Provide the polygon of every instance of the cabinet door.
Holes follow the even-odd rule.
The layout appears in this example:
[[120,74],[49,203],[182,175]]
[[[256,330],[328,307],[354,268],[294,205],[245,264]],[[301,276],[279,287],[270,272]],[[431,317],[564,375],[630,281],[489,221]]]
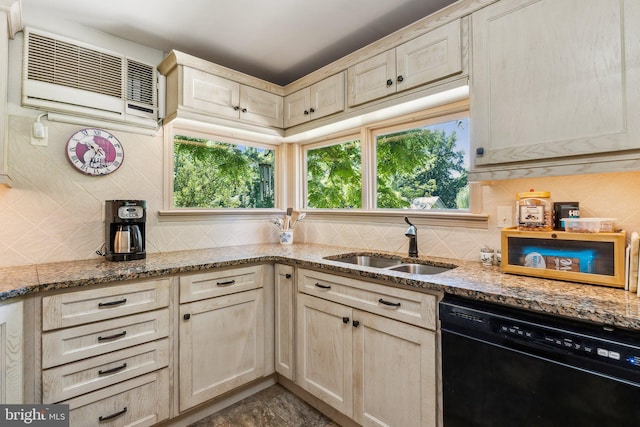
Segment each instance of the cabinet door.
[[353,408],[352,392],[353,380],[352,357],[352,332],[351,317],[352,309],[335,303],[298,293],[297,308],[297,336],[296,381],[299,386],[330,405],[347,416],[352,416]]
[[502,0],[472,14],[473,63],[471,102],[472,139],[475,151],[475,166],[603,153],[638,148],[640,121],[635,117],[640,107],[640,97],[635,93],[640,84],[637,23],[640,18],[636,1],[612,0]]
[[396,68],[395,49],[391,49],[348,68],[348,105],[353,106],[357,105],[392,94],[396,92],[395,80],[396,76]]
[[396,85],[398,91],[409,89],[462,72],[461,23],[459,19],[396,47],[397,70]]
[[344,82],[346,73],[342,72],[321,81],[311,86],[310,91],[310,113],[311,119],[315,119],[329,115],[338,112],[343,111],[345,107]]
[[217,76],[184,66],[183,69],[183,105],[194,109],[206,114],[212,114],[232,118],[239,118],[240,92],[240,84]]
[[23,404],[23,303],[20,301],[0,305],[0,404]]
[[293,277],[293,266],[275,264],[275,271],[275,368],[278,373],[291,380],[294,380],[294,325],[295,317],[294,302],[296,290]]
[[353,331],[354,419],[363,426],[427,427],[436,425],[436,374],[435,333],[413,326],[364,312],[354,310],[353,320],[360,323]]
[[310,120],[310,114],[309,110],[310,106],[310,88],[306,88],[286,96],[284,99],[284,127],[287,128]]
[[257,289],[180,305],[179,348],[180,365],[179,372],[179,408],[183,411],[263,376],[264,368],[263,289]]
[[240,118],[257,124],[282,128],[283,126],[283,97],[275,94],[243,85],[240,92]]

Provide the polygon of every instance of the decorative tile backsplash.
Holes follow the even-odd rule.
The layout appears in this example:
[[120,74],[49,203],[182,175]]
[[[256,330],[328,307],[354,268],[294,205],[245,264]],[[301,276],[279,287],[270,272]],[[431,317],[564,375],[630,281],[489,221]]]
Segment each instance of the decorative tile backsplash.
[[[29,134],[34,118],[10,115],[9,130],[9,172],[14,184],[11,189],[0,187],[0,266],[8,266],[95,258],[104,241],[103,202],[110,199],[145,199],[148,207],[147,249],[148,253],[271,242],[278,242],[277,228],[265,220],[221,221],[159,221],[157,213],[162,205],[163,173],[163,139],[160,134],[152,137],[114,131],[125,149],[124,163],[114,174],[100,177],[87,176],[73,170],[65,156],[67,138],[83,126],[47,122],[50,144],[46,147],[31,146]],[[488,230],[451,227],[419,227],[418,233],[420,254],[463,259],[477,259],[479,248],[484,245],[499,247],[499,233],[495,218],[498,205],[514,206],[516,193],[533,189],[550,191],[553,201],[580,201],[581,216],[617,217],[619,226],[629,231],[640,229],[640,199],[634,194],[640,186],[640,171],[610,174],[512,180],[499,182],[483,187],[483,205],[490,218]],[[311,215],[296,228],[295,241],[344,246],[355,249],[380,250],[404,252],[408,251],[408,240],[404,235],[406,224],[380,224],[314,220]]]

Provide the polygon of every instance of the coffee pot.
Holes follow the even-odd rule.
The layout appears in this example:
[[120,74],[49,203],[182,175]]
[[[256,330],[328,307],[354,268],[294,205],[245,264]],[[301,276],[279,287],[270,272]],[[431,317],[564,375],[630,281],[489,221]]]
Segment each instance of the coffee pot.
[[136,225],[120,224],[115,233],[113,247],[113,252],[119,254],[131,254],[141,252],[143,251],[142,242],[142,237],[140,227]]

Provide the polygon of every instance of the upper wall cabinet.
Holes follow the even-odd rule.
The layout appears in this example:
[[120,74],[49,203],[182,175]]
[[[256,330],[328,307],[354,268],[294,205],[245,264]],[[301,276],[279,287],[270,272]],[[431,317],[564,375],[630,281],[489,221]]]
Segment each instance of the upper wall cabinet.
[[387,51],[370,58],[348,68],[348,105],[352,107],[408,89],[419,86],[462,72],[461,20],[458,19]]
[[284,99],[284,127],[286,128],[315,119],[327,116],[337,112],[343,111],[345,107],[345,72],[342,72],[325,79],[308,87],[288,95]]
[[265,129],[276,128],[280,133],[283,126],[283,99],[281,87],[197,58],[177,51],[172,51],[157,68],[166,78],[166,116],[169,120],[182,116],[198,120],[213,121],[224,124],[241,126],[245,124],[256,125]]
[[[502,178],[518,176],[517,171],[536,163],[548,166],[555,162],[564,166],[576,163],[579,156],[590,155],[588,163],[629,150],[640,148],[640,121],[637,117],[640,106],[640,63],[639,2],[634,0],[502,0],[472,14],[472,45],[471,114],[474,165],[469,177]],[[491,169],[511,173],[482,174]],[[579,173],[578,166],[564,171]],[[550,173],[543,166],[539,173]]]
[[277,95],[194,69],[187,67],[183,68],[183,105],[194,109],[206,114],[218,115],[235,119],[240,119],[267,126],[283,127],[283,98]]

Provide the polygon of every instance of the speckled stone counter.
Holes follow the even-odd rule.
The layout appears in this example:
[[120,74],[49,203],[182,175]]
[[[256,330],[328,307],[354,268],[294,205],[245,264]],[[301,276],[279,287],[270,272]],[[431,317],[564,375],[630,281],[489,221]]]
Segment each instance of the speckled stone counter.
[[289,246],[265,244],[154,254],[148,254],[145,260],[121,262],[110,262],[103,259],[0,268],[0,301],[36,292],[73,287],[83,287],[117,281],[145,278],[260,262],[281,262],[379,281],[394,286],[409,287],[447,293],[485,301],[496,302],[525,309],[627,328],[640,330],[640,297],[620,289],[527,277],[501,273],[499,267],[483,267],[480,263],[429,257],[420,257],[433,263],[454,264],[458,267],[440,274],[428,276],[420,276],[327,260],[323,257],[347,253],[358,253],[346,248],[307,244],[296,244]]

